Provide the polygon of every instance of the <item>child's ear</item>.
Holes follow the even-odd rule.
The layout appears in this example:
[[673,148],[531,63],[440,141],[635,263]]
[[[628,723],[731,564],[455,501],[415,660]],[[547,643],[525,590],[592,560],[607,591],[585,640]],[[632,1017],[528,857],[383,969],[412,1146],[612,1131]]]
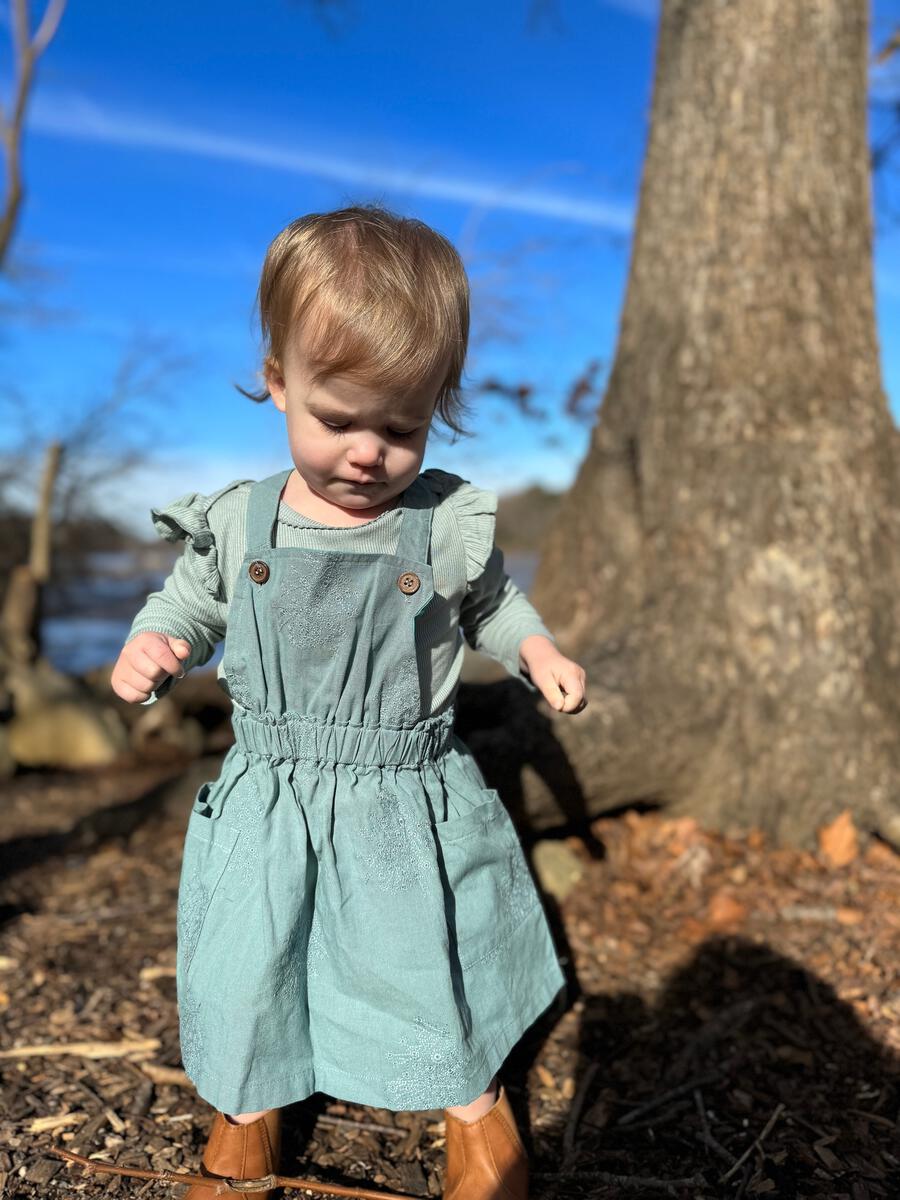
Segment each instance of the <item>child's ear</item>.
[[277,360],[273,358],[266,358],[264,365],[264,376],[269,393],[274,404],[280,411],[284,412],[286,407],[285,382]]

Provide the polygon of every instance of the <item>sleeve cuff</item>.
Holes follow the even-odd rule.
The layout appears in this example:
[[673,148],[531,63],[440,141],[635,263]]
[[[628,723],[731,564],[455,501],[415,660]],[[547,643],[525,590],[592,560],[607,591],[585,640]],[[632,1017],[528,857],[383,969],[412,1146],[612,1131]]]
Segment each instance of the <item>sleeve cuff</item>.
[[519,655],[522,642],[528,637],[539,635],[547,638],[555,645],[557,641],[545,627],[541,626],[532,629],[517,638],[514,652],[498,659],[512,677],[518,679],[530,693],[540,693],[540,689],[534,684],[530,677],[520,665]]

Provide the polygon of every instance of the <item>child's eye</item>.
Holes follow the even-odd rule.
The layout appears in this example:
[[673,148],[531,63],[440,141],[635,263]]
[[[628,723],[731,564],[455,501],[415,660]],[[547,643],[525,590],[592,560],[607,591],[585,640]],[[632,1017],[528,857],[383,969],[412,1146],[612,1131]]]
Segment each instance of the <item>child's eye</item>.
[[[404,431],[394,430],[388,429],[388,434],[399,439],[404,439],[412,437],[417,431],[416,429]],[[338,426],[324,421],[320,419],[320,423],[332,434],[337,435],[343,432],[349,426]]]

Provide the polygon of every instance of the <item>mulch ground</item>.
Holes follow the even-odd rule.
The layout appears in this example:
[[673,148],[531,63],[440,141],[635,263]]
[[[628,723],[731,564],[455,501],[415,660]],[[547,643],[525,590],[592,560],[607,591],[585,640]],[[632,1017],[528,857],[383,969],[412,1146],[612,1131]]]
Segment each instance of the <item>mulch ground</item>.
[[[690,820],[633,810],[592,822],[589,838],[566,837],[584,867],[581,879],[561,904],[547,894],[545,906],[570,978],[568,996],[526,1033],[501,1072],[530,1152],[533,1200],[573,1197],[825,1197],[842,1200],[900,1196],[900,978],[900,857],[878,840],[858,849],[848,821],[830,831],[817,854],[769,847],[759,833],[730,838],[703,832]],[[182,839],[188,807],[162,803],[160,787],[176,768],[164,765],[75,777],[27,774],[4,785],[0,820],[0,1196],[182,1196],[182,1187],[100,1174],[87,1176],[47,1152],[60,1145],[99,1161],[153,1169],[196,1170],[213,1110],[195,1094],[181,1067],[175,997],[175,907]],[[286,1109],[283,1173],[439,1198],[445,1138],[441,1112],[399,1113],[349,1104],[318,1093]]]

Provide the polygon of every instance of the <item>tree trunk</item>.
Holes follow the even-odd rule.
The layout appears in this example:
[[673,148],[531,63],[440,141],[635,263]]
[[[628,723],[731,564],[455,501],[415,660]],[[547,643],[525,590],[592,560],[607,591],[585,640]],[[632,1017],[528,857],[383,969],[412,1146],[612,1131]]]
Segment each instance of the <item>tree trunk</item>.
[[32,522],[29,562],[14,567],[9,577],[0,620],[0,643],[4,651],[0,663],[5,669],[11,663],[26,664],[35,662],[41,651],[41,614],[44,588],[51,576],[52,509],[53,499],[62,453],[62,444],[53,441],[47,446],[42,474],[39,498]]
[[639,799],[660,802],[719,828],[761,827],[783,842],[811,843],[816,827],[849,807],[862,825],[900,842],[900,630],[900,520],[897,507],[897,436],[881,384],[873,302],[869,163],[866,122],[868,19],[866,0],[663,0],[648,150],[615,360],[590,449],[544,543],[532,598],[588,674],[589,706],[582,716],[552,722],[591,814]]

